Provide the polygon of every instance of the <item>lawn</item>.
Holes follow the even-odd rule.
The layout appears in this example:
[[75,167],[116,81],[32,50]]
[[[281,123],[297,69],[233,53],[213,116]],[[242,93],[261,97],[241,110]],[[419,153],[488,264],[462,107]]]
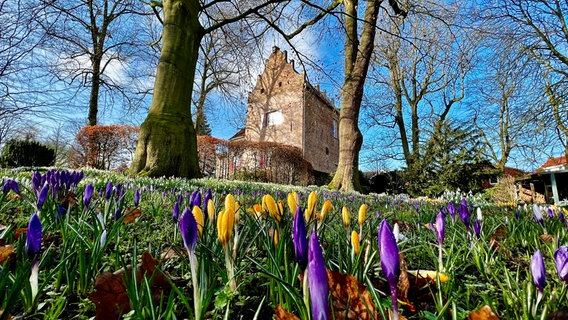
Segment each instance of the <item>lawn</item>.
[[480,196],[449,191],[435,199],[411,199],[403,195],[384,195],[335,192],[321,187],[300,187],[235,181],[134,178],[120,174],[91,170],[79,172],[53,169],[36,171],[24,168],[4,172],[0,197],[0,318],[51,319],[273,319],[315,319],[325,315],[330,319],[387,319],[398,311],[400,318],[417,319],[565,319],[567,314],[568,254],[565,209],[545,206],[490,203]]

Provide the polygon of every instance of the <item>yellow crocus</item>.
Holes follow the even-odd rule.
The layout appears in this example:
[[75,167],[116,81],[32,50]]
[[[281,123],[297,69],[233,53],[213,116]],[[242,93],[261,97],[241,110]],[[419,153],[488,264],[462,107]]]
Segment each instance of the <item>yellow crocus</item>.
[[232,212],[235,212],[235,200],[232,194],[228,194],[225,198],[225,204],[224,202],[225,207],[225,211],[231,208]]
[[321,220],[325,219],[325,216],[330,212],[332,208],[332,204],[330,200],[329,199],[325,201],[321,209],[320,214],[316,214],[316,219],[317,217],[320,221]]
[[351,242],[353,250],[356,255],[359,254],[360,250],[361,250],[360,245],[360,240],[357,231],[353,230],[351,234]]
[[344,225],[346,228],[350,226],[350,220],[348,208],[345,206],[343,206],[342,211],[342,217]]
[[287,203],[289,207],[291,213],[293,217],[295,216],[297,208],[299,204],[299,200],[298,195],[296,192],[292,192],[287,194]]
[[366,212],[368,207],[367,205],[363,203],[360,207],[358,213],[358,222],[361,227],[366,217]]
[[280,222],[281,218],[278,209],[278,207],[274,199],[270,194],[267,194],[263,196],[262,201],[262,208],[269,212],[270,216],[279,222]]
[[254,204],[252,208],[252,212],[258,220],[262,215],[262,208],[260,204]]
[[204,216],[202,211],[200,207],[198,206],[193,206],[192,211],[192,213],[197,223],[198,229],[198,236],[201,237],[202,235],[204,223]]
[[317,195],[314,190],[309,194],[308,199],[308,206],[305,212],[305,220],[308,221],[309,221],[314,210],[316,202],[317,202]]
[[235,206],[234,215],[235,215],[234,220],[234,224],[238,224],[240,220],[240,213],[239,209],[240,207],[240,203],[237,201],[236,200],[234,208]]
[[284,210],[284,205],[282,200],[278,200],[277,202],[277,206],[279,211],[280,217],[283,214]]
[[213,199],[209,199],[207,203],[207,211],[208,217],[212,224],[215,220],[215,207]]
[[278,245],[279,239],[278,231],[276,230],[274,230],[273,241],[274,241],[274,245]]
[[234,224],[234,219],[235,215],[233,210],[230,207],[226,210],[221,212],[218,217],[217,228],[218,226],[218,238],[222,245],[227,245],[232,235]]

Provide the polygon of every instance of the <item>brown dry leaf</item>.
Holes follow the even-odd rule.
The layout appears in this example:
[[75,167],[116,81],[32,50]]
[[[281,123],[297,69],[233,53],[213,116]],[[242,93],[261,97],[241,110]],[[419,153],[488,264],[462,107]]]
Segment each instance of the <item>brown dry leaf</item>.
[[505,226],[501,225],[495,230],[495,231],[492,236],[492,238],[494,238],[497,240],[503,240],[507,238],[508,232]]
[[300,320],[300,318],[293,314],[287,311],[279,304],[278,304],[275,309],[275,314],[274,312],[275,318],[277,320]]
[[485,306],[477,310],[470,313],[467,319],[470,320],[500,320],[488,305],[485,305]]
[[405,253],[399,253],[400,272],[399,279],[397,285],[397,298],[402,302],[404,307],[408,308],[411,312],[415,312],[414,305],[409,301],[408,294],[410,288],[410,284],[407,272],[407,266],[405,258]]
[[164,262],[176,257],[180,256],[180,253],[185,259],[187,256],[187,252],[183,250],[180,252],[171,247],[165,247],[162,252],[160,257],[163,262],[164,260]]
[[543,242],[550,243],[552,243],[554,238],[553,237],[552,235],[548,234],[544,234],[539,237]]
[[26,234],[27,232],[27,228],[16,228],[14,232],[14,239],[19,239],[21,236]]
[[[95,280],[94,291],[88,297],[96,306],[96,315],[95,319],[119,319],[120,315],[130,311],[130,301],[127,294],[126,285],[126,271],[124,268],[112,273],[108,272],[104,272],[98,275]],[[150,289],[155,302],[163,295],[168,295],[163,291],[170,291],[170,286],[166,277],[163,273],[156,269],[158,262],[153,258],[149,252],[144,252],[142,256],[142,263],[137,269],[137,282],[141,285],[144,277],[151,279],[150,284]],[[131,271],[130,265],[127,269]]]
[[327,270],[329,289],[332,296],[332,301],[336,319],[380,319],[372,300],[370,292],[366,288],[358,282],[354,276],[333,271]]
[[122,221],[123,224],[131,223],[132,222],[143,213],[142,212],[139,208],[127,208],[124,210],[125,214],[124,218]]
[[69,191],[65,196],[61,197],[59,201],[62,206],[66,209],[70,208],[69,207],[74,205],[77,204],[77,199],[76,195],[72,192]]
[[0,246],[0,265],[4,264],[4,263],[15,256],[14,249],[15,248],[11,245],[3,245],[5,246]]

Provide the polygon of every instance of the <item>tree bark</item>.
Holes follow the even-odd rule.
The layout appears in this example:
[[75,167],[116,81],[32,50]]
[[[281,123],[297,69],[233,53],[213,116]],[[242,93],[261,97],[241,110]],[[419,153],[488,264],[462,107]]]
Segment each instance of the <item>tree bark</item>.
[[138,142],[133,162],[131,166],[131,172],[152,176],[176,176],[189,178],[198,176],[199,172],[197,152],[197,139],[191,116],[191,98],[199,47],[204,31],[198,19],[199,7],[199,0],[163,0],[164,21],[162,37],[162,49],[154,86],[154,94],[148,116],[141,126]]
[[358,122],[364,86],[371,57],[373,51],[377,18],[381,1],[369,1],[364,14],[364,23],[359,41],[357,34],[357,0],[352,0],[344,0],[346,37],[345,48],[345,78],[342,90],[342,101],[340,110],[339,129],[339,158],[337,170],[329,186],[333,189],[346,190],[360,190],[358,168],[359,154],[363,141],[363,137],[358,126]]

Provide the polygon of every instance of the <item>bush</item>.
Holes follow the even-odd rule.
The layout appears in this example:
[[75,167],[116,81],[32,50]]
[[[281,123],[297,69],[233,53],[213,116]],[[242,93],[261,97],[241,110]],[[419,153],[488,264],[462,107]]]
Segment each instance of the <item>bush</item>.
[[37,166],[50,166],[54,164],[55,160],[55,151],[52,149],[42,144],[35,141],[10,140],[2,150],[1,164],[5,167]]
[[127,166],[126,163],[131,161],[136,145],[139,128],[137,127],[125,125],[96,125],[94,126],[85,126],[80,130],[75,138],[76,142],[71,149],[69,163],[72,168],[89,167],[106,170]]

